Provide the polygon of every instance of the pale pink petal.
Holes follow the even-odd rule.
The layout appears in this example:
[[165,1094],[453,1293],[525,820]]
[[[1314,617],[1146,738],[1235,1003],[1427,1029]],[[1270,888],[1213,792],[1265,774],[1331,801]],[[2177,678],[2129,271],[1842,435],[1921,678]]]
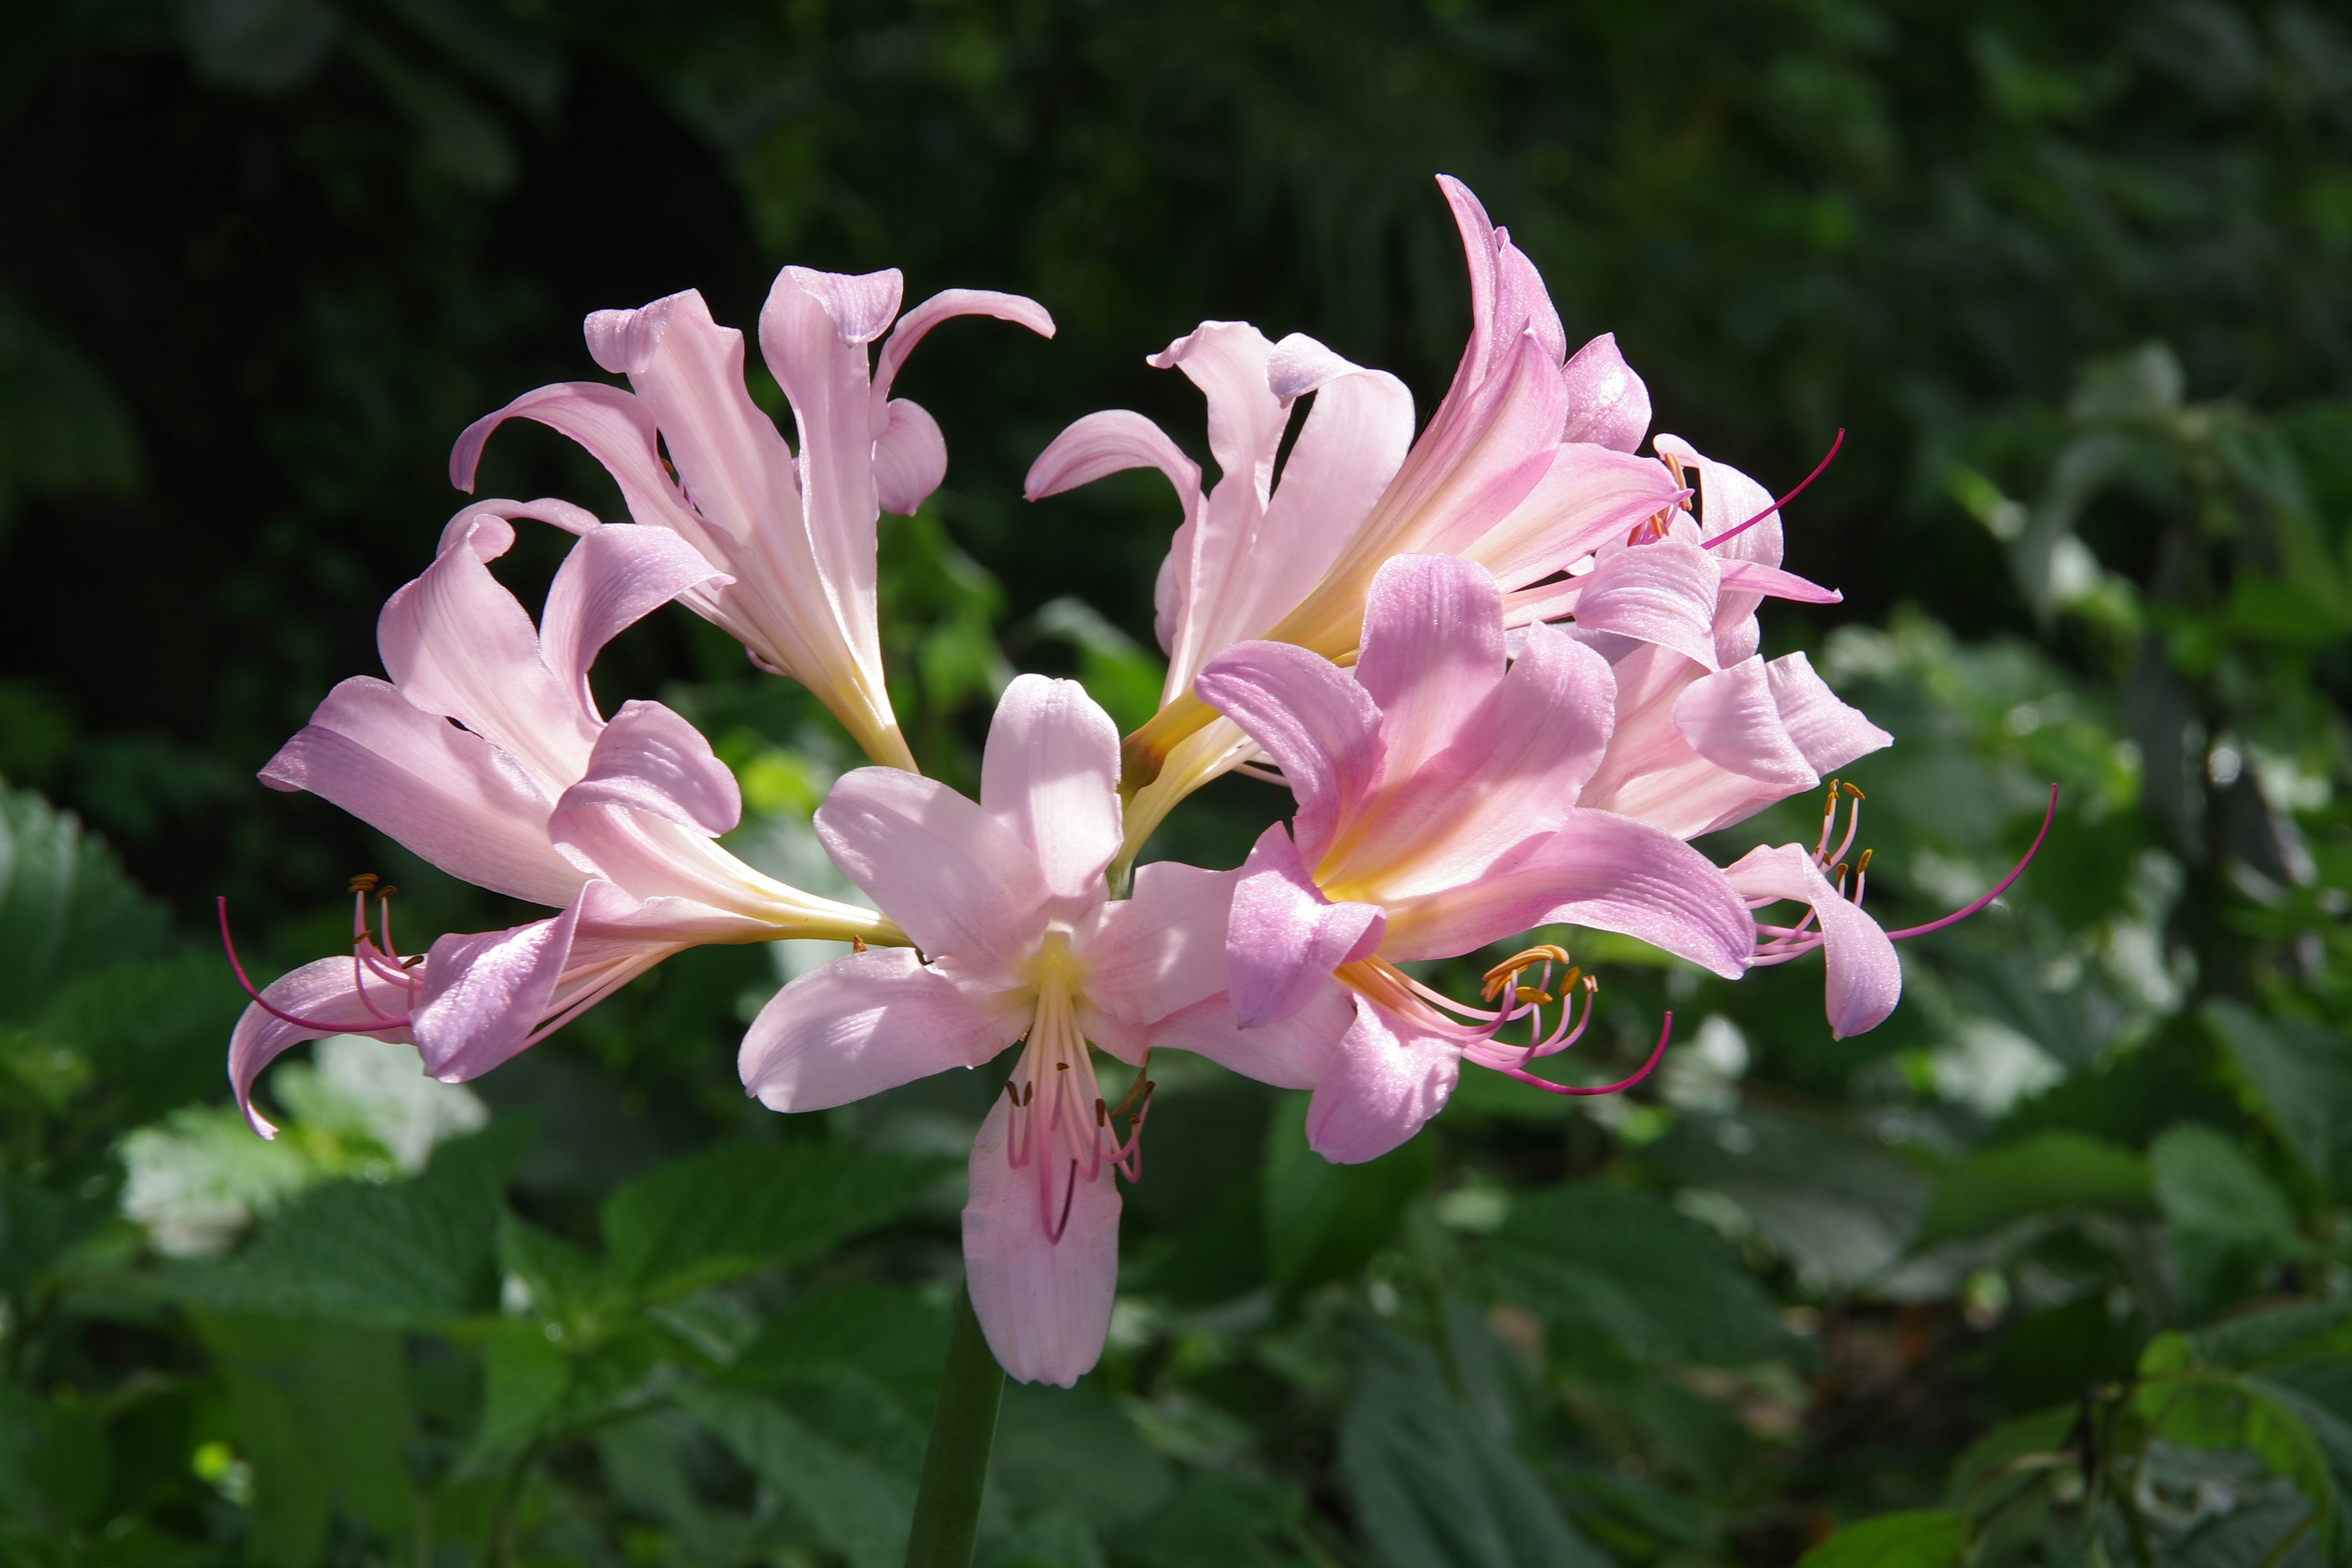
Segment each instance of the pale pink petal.
[[447,934],[436,940],[428,952],[411,1028],[426,1071],[444,1081],[459,1081],[479,1076],[520,1052],[549,1012],[570,953],[582,902],[577,898],[558,916],[495,932]]
[[1727,869],[1731,885],[1750,897],[1787,900],[1808,904],[1814,910],[1822,934],[1825,961],[1825,1009],[1835,1037],[1842,1038],[1873,1029],[1891,1013],[1900,997],[1902,973],[1892,942],[1873,918],[1839,894],[1822,874],[1811,856],[1797,845],[1755,848]]
[[1713,863],[1667,831],[1610,813],[1578,808],[1549,835],[1525,845],[1490,866],[1475,881],[1426,895],[1390,899],[1382,956],[1400,962],[1455,956],[1538,925],[1563,922],[1627,934],[1732,979],[1742,973],[1755,937],[1747,907]]
[[874,574],[875,529],[878,508],[873,461],[877,411],[871,399],[867,343],[883,331],[897,312],[901,279],[895,269],[862,276],[823,273],[793,266],[779,274],[761,314],[760,335],[763,356],[793,409],[799,435],[799,468],[809,533],[823,582],[870,584]]
[[950,289],[935,295],[902,315],[879,352],[874,372],[875,395],[887,396],[901,366],[916,344],[938,323],[955,317],[985,316],[1024,326],[1043,338],[1055,337],[1055,326],[1046,309],[1025,297],[989,290]]
[[1195,682],[1201,699],[1234,721],[1279,764],[1298,803],[1293,827],[1301,857],[1318,860],[1349,810],[1367,795],[1381,773],[1383,755],[1378,709],[1360,683],[1326,659],[1295,645],[1270,641],[1237,644],[1213,659]]
[[1406,776],[1445,748],[1502,679],[1506,660],[1499,591],[1488,572],[1472,563],[1450,556],[1403,555],[1382,565],[1368,595],[1356,679],[1381,710],[1380,731],[1388,779]]
[[1103,900],[1103,874],[1121,844],[1121,816],[1118,788],[1119,739],[1116,726],[1077,681],[1025,674],[1015,679],[999,700],[983,754],[981,802],[988,814],[1029,847],[1050,894],[1069,915]]
[[438,868],[463,880],[528,901],[559,907],[569,902],[583,879],[582,873],[548,843],[548,819],[554,801],[531,774],[478,735],[422,710],[384,681],[355,677],[337,686],[302,729],[266,764],[259,776],[272,787],[317,794],[373,826]]
[[1612,333],[1603,333],[1585,343],[1565,365],[1570,407],[1562,439],[1573,443],[1590,443],[1622,453],[1636,453],[1648,431],[1653,407],[1645,384],[1625,362]]
[[1697,754],[1718,766],[1747,775],[1786,795],[1812,787],[1819,780],[1783,721],[1762,659],[1753,658],[1696,682],[1675,701],[1675,722]]
[[405,988],[383,978],[346,954],[310,962],[262,988],[260,996],[280,1013],[320,1026],[314,1027],[275,1016],[258,1003],[247,1005],[235,1027],[228,1055],[228,1075],[239,1107],[255,1133],[273,1139],[278,1130],[253,1105],[252,1089],[262,1070],[281,1053],[302,1041],[337,1033],[364,1033],[377,1038],[405,1043],[412,1038],[405,1027],[385,1027],[385,1019],[405,1019],[411,1003]]
[[1716,562],[1701,548],[1680,539],[1665,538],[1605,554],[1583,582],[1575,607],[1576,624],[1586,631],[1608,632],[1667,647],[1711,668],[1716,658],[1714,625],[1718,599],[1718,569]]
[[488,498],[467,502],[446,524],[436,548],[436,555],[464,536],[473,518],[483,513],[508,522],[525,518],[545,521],[576,536],[584,535],[604,526],[589,510],[555,498],[541,498],[528,501]]
[[948,458],[944,437],[935,420],[921,406],[902,398],[887,403],[885,426],[875,444],[873,458],[877,500],[881,510],[901,516],[912,516],[944,479]]
[[1579,442],[1558,447],[1542,479],[1514,509],[1461,552],[1488,568],[1507,588],[1518,589],[1558,573],[1612,539],[1620,538],[1643,520],[1675,504],[1682,492],[1663,464]]
[[682,717],[661,704],[634,700],[625,705],[596,741],[585,775],[558,801],[558,812],[584,805],[613,805],[649,813],[710,837],[730,830],[740,819],[740,793],[733,773],[716,756],[704,736]]
[[1471,293],[1472,329],[1446,399],[1449,403],[1465,395],[1489,374],[1518,334],[1517,323],[1498,323],[1496,301],[1498,281],[1498,247],[1493,224],[1476,196],[1456,177],[1439,174],[1436,180],[1454,218],[1465,254]]
[[1198,509],[1201,497],[1201,470],[1151,420],[1128,410],[1106,410],[1084,416],[1068,426],[1035,458],[1024,480],[1024,497],[1034,501],[1132,468],[1156,468],[1170,479],[1187,519]]
[[1254,481],[1261,504],[1271,485],[1274,458],[1287,419],[1286,405],[1269,389],[1266,366],[1274,345],[1248,322],[1204,321],[1192,333],[1174,342],[1146,362],[1156,368],[1180,368],[1205,395],[1210,448],[1223,475]]
[[1021,1035],[1030,1017],[1018,994],[964,989],[905,949],[877,949],[835,959],[794,979],[763,1006],[743,1040],[738,1062],[746,1089],[774,1111],[807,1111],[840,1106],[951,1068],[972,1068],[984,1064]]
[[[1000,1095],[983,1123],[971,1155],[968,1201],[961,1218],[969,1294],[997,1363],[1015,1380],[1069,1387],[1097,1363],[1106,1338],[1118,1280],[1118,1226],[1121,1202],[1110,1167],[1103,1166],[1091,1182],[1081,1170],[1073,1182],[1066,1170],[1048,1171],[1053,1192],[1041,1205],[1038,1170],[1013,1168],[1007,1157],[1010,1104]],[[1060,1220],[1064,1192],[1069,1200],[1057,1242],[1040,1209],[1050,1205]]]
[[1652,443],[1654,450],[1697,472],[1704,538],[1714,539],[1763,513],[1765,519],[1715,549],[1720,559],[1750,561],[1776,568],[1782,563],[1784,547],[1782,522],[1770,492],[1743,472],[1703,456],[1680,437],[1662,434]]
[[1381,945],[1385,918],[1378,906],[1361,903],[1332,903],[1316,887],[1282,824],[1265,829],[1245,862],[1234,889],[1226,947],[1226,971],[1233,1008],[1243,1026],[1260,1026],[1288,1017],[1308,1003],[1337,966],[1369,955]]
[[1792,743],[1817,773],[1826,773],[1843,767],[1862,756],[1893,744],[1893,737],[1874,724],[1861,711],[1840,700],[1814,671],[1801,650],[1771,661],[1766,667],[1773,700]]
[[386,667],[404,696],[422,709],[457,720],[521,763],[550,793],[558,792],[581,774],[601,723],[578,686],[556,675],[541,658],[539,633],[519,602],[490,574],[486,562],[503,553],[514,539],[511,525],[483,514],[474,518],[424,574],[392,595],[378,618],[378,645]]
[[545,426],[578,443],[608,471],[619,487],[631,516],[642,524],[669,527],[693,539],[699,536],[699,524],[662,465],[655,412],[645,401],[628,392],[600,383],[568,383],[534,389],[467,427],[451,450],[450,479],[457,488],[471,492],[482,449],[496,428],[509,418],[524,417]]
[[1443,1108],[1458,1080],[1462,1046],[1388,1013],[1358,996],[1355,1020],[1336,1048],[1310,1099],[1306,1129],[1311,1149],[1336,1163],[1357,1163],[1375,1159],[1402,1144]]
[[1182,1009],[1150,1027],[1148,1038],[1153,1049],[1181,1049],[1199,1054],[1234,1072],[1279,1088],[1312,1089],[1324,1074],[1339,1041],[1355,1021],[1355,998],[1345,987],[1327,979],[1304,1005],[1277,1022],[1252,1028],[1241,1026],[1229,997],[1221,993]]
[[1535,341],[1555,365],[1567,359],[1565,331],[1534,262],[1510,242],[1507,229],[1498,226],[1495,231],[1497,251],[1496,325],[1523,332]]
[[1453,392],[1423,434],[1371,517],[1380,523],[1410,519],[1409,527],[1370,527],[1367,541],[1390,554],[1404,550],[1456,554],[1470,547],[1521,504],[1551,468],[1565,405],[1561,368],[1530,334],[1517,338],[1492,374],[1457,401]]
[[1073,953],[1087,969],[1086,994],[1099,1009],[1126,1025],[1150,1024],[1214,995],[1221,1000],[1226,986],[1225,943],[1237,871],[1213,871],[1166,860],[1138,868],[1130,898],[1106,901],[1072,937]]
[[1758,563],[1734,560],[1720,563],[1721,590],[1812,604],[1835,604],[1843,602],[1842,591],[1827,588],[1790,573]]
[[843,775],[815,815],[816,834],[838,867],[931,958],[950,955],[982,969],[1010,973],[1035,942],[1050,896],[1034,853],[1020,837],[980,805],[938,782],[891,768],[867,767]]
[[587,531],[570,550],[551,584],[540,633],[541,658],[559,679],[573,685],[580,708],[593,713],[594,702],[587,675],[602,647],[625,627],[688,590],[704,585],[724,586],[731,582],[687,541],[667,529],[613,523]]

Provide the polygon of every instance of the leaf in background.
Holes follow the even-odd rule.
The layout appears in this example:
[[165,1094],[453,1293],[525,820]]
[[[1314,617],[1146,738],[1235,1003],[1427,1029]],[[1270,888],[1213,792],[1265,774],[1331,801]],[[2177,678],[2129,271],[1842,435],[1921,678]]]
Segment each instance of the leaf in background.
[[322,62],[340,32],[337,16],[320,0],[190,0],[179,9],[183,37],[201,76],[215,81],[257,92],[278,92],[300,81]]
[[1534,1309],[1556,1328],[1563,1348],[1597,1340],[1636,1360],[1726,1364],[1761,1359],[1784,1352],[1790,1343],[1770,1303],[1726,1243],[1652,1194],[1589,1184],[1574,1184],[1539,1192],[1518,1202],[1490,1242],[1489,1256],[1500,1295]]
[[2233,1370],[2246,1370],[2294,1353],[2325,1346],[2352,1352],[2352,1336],[2336,1331],[2352,1317],[2352,1300],[2297,1303],[2238,1316],[2189,1333],[2186,1340],[2197,1363]]
[[13,1515],[36,1529],[62,1535],[95,1521],[107,1496],[110,1457],[99,1414],[87,1401],[69,1397],[44,1401],[15,1388],[0,1387],[0,1514]]
[[547,1326],[534,1320],[509,1318],[499,1322],[483,1351],[484,1388],[482,1415],[465,1463],[467,1471],[483,1473],[543,1434],[551,1417],[558,1413],[572,1384],[572,1366],[558,1344],[550,1339]]
[[1437,1163],[1433,1139],[1413,1139],[1381,1158],[1360,1164],[1337,1165],[1312,1152],[1304,1134],[1308,1095],[1286,1095],[1269,1127],[1264,1169],[1264,1225],[1274,1280],[1289,1296],[1354,1273],[1389,1241],[1408,1202],[1426,1186]]
[[45,321],[5,287],[0,287],[0,537],[4,537],[22,499],[95,491],[121,497],[135,494],[143,483],[144,466],[136,427],[120,397],[100,369],[69,337]]
[[1799,1568],[1953,1568],[1959,1563],[1963,1536],[1960,1518],[1946,1510],[1935,1510],[1886,1514],[1844,1527],[1814,1547],[1800,1560]]
[[1306,1517],[1307,1500],[1290,1483],[1230,1470],[1205,1469],[1192,1472],[1160,1507],[1119,1535],[1119,1559],[1147,1568],[1277,1568],[1297,1562],[1296,1555],[1268,1544],[1290,1535]]
[[827,1143],[793,1142],[727,1145],[662,1167],[623,1186],[604,1204],[603,1224],[610,1269],[617,1282],[650,1296],[672,1295],[765,1266],[818,1257],[846,1237],[895,1218],[917,1203],[940,1173],[943,1163]]
[[764,1388],[818,1369],[848,1366],[865,1372],[918,1409],[927,1409],[934,1395],[948,1342],[948,1318],[940,1309],[907,1290],[856,1282],[813,1292],[771,1318],[729,1369],[731,1379]]
[[2265,1018],[2240,1004],[2218,1000],[2207,1005],[2203,1016],[2262,1100],[2263,1109],[2282,1139],[2322,1184],[2341,1198],[2352,1198],[2352,1049],[2340,1034],[2290,1017]]
[[218,1311],[393,1328],[428,1328],[481,1310],[495,1299],[493,1260],[498,1212],[479,1191],[452,1190],[428,1179],[383,1185],[340,1182],[314,1189],[268,1219],[247,1249],[221,1264],[180,1266],[163,1274],[165,1288],[186,1301]]
[[404,1453],[410,1424],[398,1337],[383,1330],[202,1311],[193,1317],[226,1384],[236,1420],[237,1447],[254,1473],[251,1559],[268,1568],[308,1568],[318,1559],[338,1505],[379,1531],[406,1531],[415,1505]]
[[2147,1165],[2129,1150],[2074,1132],[2051,1131],[1976,1152],[1948,1171],[1940,1181],[1914,1245],[1920,1247],[1980,1236],[2032,1215],[2081,1208],[2105,1209],[2147,1215],[2152,1207]]
[[992,1485],[1031,1511],[1063,1505],[1096,1531],[1111,1531],[1129,1525],[1163,1504],[1175,1487],[1170,1465],[1144,1446],[1129,1415],[1091,1384],[1069,1390],[1010,1383],[1005,1388],[991,1471]]
[[178,957],[114,964],[83,973],[61,985],[31,1028],[38,1037],[71,1048],[89,1061],[125,1121],[143,1121],[194,1100],[220,1101],[226,1039],[246,1002],[215,948]]
[[1376,1323],[1358,1325],[1358,1382],[1339,1425],[1339,1470],[1363,1539],[1393,1568],[1604,1568],[1608,1561],[1580,1535],[1525,1460],[1458,1403],[1430,1351]]
[[749,1394],[688,1388],[679,1391],[679,1405],[722,1443],[807,1526],[816,1544],[843,1556],[853,1568],[899,1568],[911,1522],[914,1488],[912,1476],[893,1473],[835,1443],[768,1400]]
[[163,911],[129,881],[108,847],[84,835],[79,820],[33,794],[0,785],[0,1020],[36,1018],[67,981],[93,970],[148,955],[162,942],[165,922]]
[[1030,619],[1037,637],[1066,641],[1078,651],[1078,678],[1091,698],[1105,709],[1123,733],[1138,728],[1158,710],[1166,674],[1165,661],[1142,647],[1082,599],[1066,595],[1040,605]]
[[2297,1253],[2300,1247],[2293,1210],[2276,1187],[2237,1143],[2218,1130],[2201,1123],[2183,1122],[2165,1131],[2151,1147],[2149,1158],[2154,1191],[2179,1265],[2182,1308],[2192,1321],[2202,1321],[2228,1304],[2253,1267]]

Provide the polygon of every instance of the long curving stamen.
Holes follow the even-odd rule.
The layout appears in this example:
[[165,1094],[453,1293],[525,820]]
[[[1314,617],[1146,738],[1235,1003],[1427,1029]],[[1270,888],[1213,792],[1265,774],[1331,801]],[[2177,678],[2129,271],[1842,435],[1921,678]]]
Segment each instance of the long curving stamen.
[[287,1012],[268,1002],[252,984],[235,950],[229,929],[225,895],[215,899],[218,926],[226,954],[234,975],[253,1003],[276,1018],[298,1027],[319,1030],[331,1034],[354,1033],[373,1033],[382,1029],[407,1026],[412,1020],[406,1017],[392,1018],[376,1025],[358,1025],[342,1022],[327,1022],[307,1019]]
[[2053,782],[2050,788],[2050,795],[2044,819],[2033,840],[2022,857],[2005,877],[1980,897],[1957,911],[1930,922],[1885,933],[1890,940],[1903,940],[1929,933],[1956,923],[1979,911],[2010,888],[2022,873],[2041,847],[2053,823],[2059,795],[2059,785]]
[[1654,1070],[1663,1058],[1671,1036],[1673,1014],[1669,1011],[1664,1014],[1660,1037],[1650,1057],[1641,1068],[1626,1079],[1607,1086],[1588,1087],[1561,1084],[1515,1068],[1496,1068],[1507,1076],[1550,1093],[1571,1097],[1591,1097],[1617,1093],[1637,1085]]
[[1765,509],[1738,526],[1704,542],[1705,547],[1713,548],[1747,531],[1781,510],[1824,471],[1838,453],[1845,435],[1844,427],[1837,431],[1831,447],[1811,471],[1790,490]]

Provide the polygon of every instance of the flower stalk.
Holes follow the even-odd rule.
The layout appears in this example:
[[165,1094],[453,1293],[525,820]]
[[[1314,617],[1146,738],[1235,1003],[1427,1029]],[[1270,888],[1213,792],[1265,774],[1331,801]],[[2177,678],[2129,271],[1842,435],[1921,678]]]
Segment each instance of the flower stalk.
[[992,1353],[968,1292],[960,1289],[935,1415],[927,1447],[905,1561],[907,1568],[968,1568],[972,1560],[977,1525],[999,1414],[1005,1374]]

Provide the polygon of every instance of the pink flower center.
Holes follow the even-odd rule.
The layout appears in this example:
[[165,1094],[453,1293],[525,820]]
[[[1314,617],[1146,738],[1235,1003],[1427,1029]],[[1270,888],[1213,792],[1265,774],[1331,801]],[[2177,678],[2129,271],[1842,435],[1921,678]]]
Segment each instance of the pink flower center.
[[[1006,1145],[1008,1164],[1033,1173],[1040,1225],[1055,1245],[1066,1231],[1077,1184],[1108,1180],[1115,1170],[1131,1183],[1140,1179],[1140,1141],[1154,1084],[1146,1077],[1148,1053],[1129,1091],[1115,1108],[1103,1098],[1076,1014],[1076,998],[1065,953],[1048,952],[1039,976],[1036,1005],[1024,1050],[1003,1090],[1012,1107]],[[1118,1130],[1122,1118],[1129,1120],[1124,1138]]]

